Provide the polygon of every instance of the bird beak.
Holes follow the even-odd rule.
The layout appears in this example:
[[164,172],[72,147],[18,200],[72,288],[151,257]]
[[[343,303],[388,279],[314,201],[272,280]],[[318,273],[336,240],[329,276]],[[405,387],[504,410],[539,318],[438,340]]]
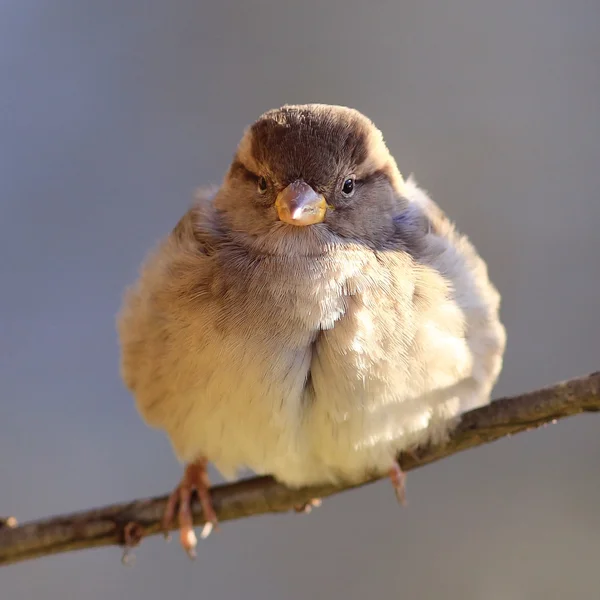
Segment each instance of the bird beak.
[[323,195],[318,193],[309,185],[300,179],[290,184],[278,194],[275,204],[279,219],[283,222],[297,226],[305,226],[323,222],[324,221],[327,208],[327,204]]

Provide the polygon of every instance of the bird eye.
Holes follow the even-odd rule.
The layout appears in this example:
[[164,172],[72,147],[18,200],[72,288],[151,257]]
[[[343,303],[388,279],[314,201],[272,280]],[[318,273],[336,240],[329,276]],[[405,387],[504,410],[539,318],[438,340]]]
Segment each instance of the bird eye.
[[266,178],[261,176],[258,180],[258,190],[261,194],[266,192],[267,190],[267,183]]
[[342,195],[346,197],[351,197],[354,193],[355,185],[355,181],[354,177],[348,177],[344,182],[342,186]]

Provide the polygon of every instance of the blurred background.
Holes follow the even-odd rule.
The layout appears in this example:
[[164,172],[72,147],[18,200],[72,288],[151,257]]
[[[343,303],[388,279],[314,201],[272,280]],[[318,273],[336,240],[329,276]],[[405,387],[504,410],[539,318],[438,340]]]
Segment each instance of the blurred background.
[[[477,2],[473,0],[435,1],[232,2],[100,0],[5,0],[0,3],[0,463],[0,514],[14,514],[21,521],[167,492],[182,474],[164,435],[145,428],[119,378],[115,318],[125,286],[132,281],[147,250],[179,220],[198,185],[220,182],[245,126],[265,110],[282,104],[314,101],[350,105],[368,114],[382,130],[403,174],[412,173],[477,245],[502,293],[509,348],[495,397],[522,392],[600,369],[600,4],[591,0]],[[373,598],[510,600],[597,599],[600,546],[600,417],[588,415],[467,452],[408,475],[409,508],[399,509],[388,481],[330,499],[310,515],[265,516],[228,524],[199,547],[198,560],[192,564],[177,545],[154,537],[137,548],[134,568],[121,567],[119,548],[84,551],[20,564],[0,571],[1,600],[210,598],[235,599]]]

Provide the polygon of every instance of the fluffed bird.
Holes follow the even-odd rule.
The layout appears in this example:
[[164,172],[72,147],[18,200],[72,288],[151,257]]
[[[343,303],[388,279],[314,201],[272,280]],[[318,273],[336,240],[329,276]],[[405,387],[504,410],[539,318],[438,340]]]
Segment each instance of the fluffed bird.
[[199,192],[187,213],[146,259],[137,282],[127,290],[118,320],[122,377],[147,425],[166,431],[178,459],[186,466],[183,479],[171,495],[163,520],[166,528],[177,513],[183,547],[192,554],[195,544],[189,500],[196,489],[207,521],[216,524],[206,468],[210,461],[228,479],[243,468],[269,475],[291,487],[328,483],[355,483],[375,474],[389,474],[400,497],[403,492],[403,474],[397,462],[398,453],[445,440],[463,412],[487,404],[502,366],[506,332],[499,318],[500,296],[476,250],[412,178],[403,178],[376,125],[359,111],[338,105],[288,105],[265,113],[246,130],[220,187]]

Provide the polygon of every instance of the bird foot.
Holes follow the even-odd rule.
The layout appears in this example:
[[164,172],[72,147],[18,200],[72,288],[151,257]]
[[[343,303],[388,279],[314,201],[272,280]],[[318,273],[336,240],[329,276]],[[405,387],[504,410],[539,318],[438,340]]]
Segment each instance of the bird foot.
[[169,496],[161,524],[168,540],[168,531],[174,519],[175,513],[178,505],[178,520],[180,535],[180,543],[190,558],[196,558],[195,548],[197,544],[197,539],[194,531],[191,504],[193,491],[197,492],[205,520],[205,524],[199,536],[204,540],[214,529],[218,529],[218,520],[211,501],[210,492],[210,481],[206,470],[207,463],[206,459],[201,459],[186,466],[182,480]]
[[308,514],[312,511],[313,507],[315,508],[321,506],[322,502],[321,498],[314,498],[302,504],[296,505],[294,507],[294,512]]
[[402,470],[400,465],[396,462],[389,472],[389,476],[395,491],[396,497],[398,501],[402,506],[406,506],[406,492],[405,488],[406,478],[406,474]]

